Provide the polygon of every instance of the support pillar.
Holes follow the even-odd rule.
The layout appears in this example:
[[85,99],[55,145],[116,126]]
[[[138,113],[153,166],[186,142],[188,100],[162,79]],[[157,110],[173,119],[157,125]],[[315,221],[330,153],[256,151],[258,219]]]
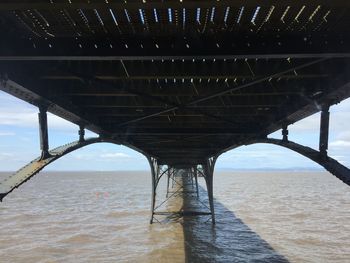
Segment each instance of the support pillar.
[[175,180],[175,170],[174,170],[171,176],[172,180],[171,179],[172,186],[170,187],[174,188]]
[[39,128],[40,142],[41,156],[40,160],[43,160],[48,158],[52,155],[49,154],[49,142],[48,133],[47,114],[47,107],[39,107],[38,120],[39,118]]
[[328,146],[329,128],[329,119],[330,115],[329,110],[329,106],[326,106],[322,108],[320,122],[320,131],[319,146],[319,150],[322,157],[326,157],[327,155]]
[[211,214],[212,220],[212,224],[215,224],[215,211],[214,207],[213,190],[213,176],[215,161],[217,161],[213,158],[209,158],[204,165],[204,171],[205,179],[207,187],[208,196]]
[[156,190],[158,182],[159,168],[159,166],[156,159],[152,157],[148,157],[148,160],[151,168],[152,182],[152,187],[151,206],[151,213],[150,224],[153,224],[154,214],[156,199]]
[[171,174],[171,169],[169,166],[167,174],[167,188],[166,199],[168,197],[169,191],[170,180]]
[[194,182],[194,177],[192,168],[190,168],[189,171],[190,179],[192,188],[194,188],[195,187]]
[[198,181],[197,166],[194,168],[193,167],[193,171],[195,180],[196,190],[197,198],[199,198],[199,194]]
[[80,125],[79,128],[79,142],[81,143],[85,141],[85,127],[82,125]]
[[288,136],[289,132],[288,129],[288,125],[284,124],[283,123],[282,129],[282,133],[283,139],[281,139],[285,142],[288,142]]

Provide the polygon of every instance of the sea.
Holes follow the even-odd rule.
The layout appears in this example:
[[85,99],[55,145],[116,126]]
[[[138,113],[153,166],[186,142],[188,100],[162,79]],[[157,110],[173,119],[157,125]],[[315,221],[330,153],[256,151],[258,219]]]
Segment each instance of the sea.
[[350,188],[329,173],[316,171],[217,171],[214,175],[214,188],[216,224],[212,224],[208,209],[208,199],[204,178],[199,178],[198,197],[195,184],[171,181],[167,199],[167,178],[162,178],[157,191],[156,207],[159,214],[155,216],[154,224],[150,224],[151,189],[151,175],[149,171],[119,171],[115,172],[44,172],[37,175],[7,196],[0,205],[0,262],[44,263],[49,262],[180,262],[271,262],[327,262],[350,263]]

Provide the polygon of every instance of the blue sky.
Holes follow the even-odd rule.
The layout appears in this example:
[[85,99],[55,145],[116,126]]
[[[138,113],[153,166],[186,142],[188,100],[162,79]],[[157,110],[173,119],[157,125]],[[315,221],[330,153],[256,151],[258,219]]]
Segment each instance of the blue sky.
[[[0,91],[0,171],[15,171],[33,159],[40,155],[37,114],[37,108],[29,104]],[[149,170],[148,163],[144,156],[126,147],[109,144],[96,144],[73,152],[49,166],[46,170],[65,170],[69,171],[78,170],[108,171],[119,170]],[[249,146],[243,146],[223,154],[217,162],[216,169],[244,169],[275,168],[281,169],[296,168],[319,168],[316,164],[295,153],[277,146],[261,144]],[[331,107],[330,135],[329,146],[329,155],[346,165],[350,166],[350,99],[349,99]],[[315,114],[289,127],[289,138],[294,141],[317,149],[319,132],[319,114]],[[78,127],[56,116],[48,114],[49,128],[50,148],[55,147],[78,139]],[[269,136],[276,138],[282,138],[279,131]],[[86,137],[97,136],[91,132],[87,132]]]

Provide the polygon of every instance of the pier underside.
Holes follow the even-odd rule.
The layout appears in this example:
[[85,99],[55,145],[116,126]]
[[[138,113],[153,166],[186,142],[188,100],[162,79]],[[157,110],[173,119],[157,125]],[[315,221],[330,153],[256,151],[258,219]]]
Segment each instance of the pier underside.
[[[350,184],[350,170],[328,156],[329,108],[350,96],[350,27],[349,12],[350,2],[335,0],[316,0],[306,4],[305,1],[213,1],[133,1],[113,3],[106,1],[16,1],[0,2],[0,89],[38,107],[41,145],[41,157],[0,183],[0,195],[1,199],[50,163],[69,152],[92,143],[109,142],[126,145],[144,154],[149,161],[152,173],[152,223],[157,185],[165,173],[169,178],[174,171],[184,171],[195,179],[200,172],[206,181],[213,224],[215,223],[213,201],[213,174],[216,159],[224,152],[246,144],[259,143],[272,143],[291,149],[318,163],[344,182]],[[321,112],[320,129],[319,151],[288,141],[288,126],[317,112]],[[79,141],[50,151],[46,112],[50,112],[80,126]],[[282,140],[266,139],[269,134],[282,128]],[[85,129],[95,132],[100,137],[88,140],[83,137]]]

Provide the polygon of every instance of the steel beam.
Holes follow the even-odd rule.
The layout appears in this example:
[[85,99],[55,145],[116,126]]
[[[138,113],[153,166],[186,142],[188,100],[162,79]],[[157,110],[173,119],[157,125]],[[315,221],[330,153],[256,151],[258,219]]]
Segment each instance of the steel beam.
[[[221,74],[204,75],[200,75],[200,73],[196,75],[191,72],[186,75],[170,75],[169,76],[170,72],[167,73],[168,75],[161,74],[161,75],[151,72],[154,75],[135,75],[131,76],[119,75],[96,75],[96,79],[97,78],[101,80],[112,81],[120,81],[131,82],[136,80],[140,81],[145,80],[170,80],[174,79],[177,81],[181,82],[183,79],[187,81],[194,80],[205,80],[209,79],[214,80],[218,79],[221,80],[247,80],[259,78],[264,77],[261,75],[243,75],[235,73],[230,75],[221,73]],[[105,90],[101,90],[95,89],[91,88],[83,93],[74,92],[70,93],[67,93],[67,95],[72,96],[84,95],[85,96],[124,96],[129,93],[123,92],[117,93],[115,89]],[[290,74],[279,77],[282,79],[291,79],[295,80],[302,79],[312,79],[325,78],[329,77],[329,74]],[[55,75],[45,75],[39,78],[45,80],[57,80],[82,81],[82,78],[74,75],[62,74],[57,74]],[[249,96],[258,95],[262,93],[245,93],[243,94],[231,94],[234,96]],[[272,93],[267,93],[267,95],[283,95],[287,92],[270,92]],[[183,95],[187,97],[194,94],[190,92],[186,88]],[[156,94],[152,93],[153,96],[164,96],[158,89]],[[287,94],[297,94],[300,92],[291,91]],[[178,95],[178,93],[173,90],[173,95]],[[181,96],[183,94],[179,93]]]
[[91,144],[97,143],[108,142],[116,144],[120,144],[118,141],[110,139],[93,138],[85,140],[82,144],[78,141],[73,142],[53,149],[48,153],[47,158],[43,159],[41,156],[33,160],[13,174],[8,174],[7,176],[0,178],[0,200],[2,200],[6,195],[10,193],[15,189],[19,187],[38,173],[47,166],[55,161],[60,158],[71,152]]
[[[202,60],[251,59],[284,59],[291,58],[295,59],[337,58],[350,58],[349,44],[350,40],[347,36],[335,33],[331,35],[316,35],[304,37],[298,36],[283,36],[278,37],[249,35],[249,38],[239,38],[227,32],[226,36],[221,38],[205,37],[201,34],[182,40],[178,37],[160,37],[145,36],[140,32],[141,37],[133,36],[125,38],[119,38],[113,37],[107,40],[105,38],[89,37],[75,39],[75,35],[65,38],[60,37],[47,39],[41,38],[18,38],[4,36],[4,41],[0,43],[0,61],[125,61],[194,60]],[[216,44],[220,44],[220,48],[217,48]],[[188,44],[192,48],[186,48]],[[127,42],[128,48],[124,47]]]
[[[169,105],[175,108],[175,109],[184,108],[181,104],[177,103],[174,103],[173,101],[163,97],[158,97],[148,93],[140,91],[139,90],[128,87],[124,87],[124,88],[128,93],[136,95],[165,105]],[[219,120],[219,121],[227,123],[233,125],[237,123],[233,120],[227,119],[224,117],[215,115],[215,114],[210,113],[198,108],[192,108],[188,109],[188,110],[199,113],[210,118]],[[86,76],[81,74],[75,74],[75,75],[85,80],[96,82],[108,86],[112,88],[120,88],[113,85],[115,84],[108,81],[99,79],[95,77]],[[126,125],[130,123],[129,121],[121,123],[117,125],[119,126],[117,127],[121,127]],[[160,114],[153,115],[155,114],[151,114],[151,116],[156,116]],[[131,121],[134,122],[136,121]]]
[[128,61],[137,61],[142,60],[146,61],[157,60],[190,60],[194,59],[198,60],[229,59],[282,59],[290,58],[299,59],[306,59],[313,58],[311,59],[324,58],[350,58],[350,52],[338,53],[310,53],[303,54],[301,53],[291,53],[269,54],[257,53],[253,55],[248,54],[232,54],[194,55],[196,56],[184,55],[156,55],[145,56],[147,55],[133,56],[112,56],[108,55],[104,56],[92,56],[94,55],[86,56],[72,56],[36,55],[26,55],[18,56],[0,55],[0,61],[117,61],[121,60]]
[[124,130],[120,130],[117,135],[123,134],[132,135],[162,135],[171,136],[184,135],[182,136],[191,135],[246,135],[250,135],[255,134],[255,130],[259,128],[258,126],[254,125],[255,126],[248,127],[226,128],[217,127],[209,128],[180,128],[175,127],[171,128],[158,128],[136,127],[138,128],[129,127],[129,129]]
[[[262,2],[255,0],[250,0],[246,1],[242,0],[231,1],[227,0],[215,1],[210,1],[206,0],[198,2],[199,1],[178,1],[156,2],[150,1],[126,2],[113,2],[115,3],[107,2],[74,2],[60,3],[38,2],[33,3],[24,1],[14,3],[8,2],[0,4],[0,11],[9,11],[18,10],[16,11],[25,10],[61,10],[65,9],[72,10],[78,9],[89,10],[97,9],[107,11],[112,8],[121,10],[126,9],[162,9],[174,8],[177,9],[187,8],[192,9],[198,8],[225,7],[229,6],[234,7],[239,7],[243,6],[252,8],[253,7],[261,6],[262,7],[281,6],[281,1],[275,0],[270,0]],[[330,7],[343,7],[341,8],[349,7],[348,3],[341,0],[314,0],[311,5],[316,6],[320,5]],[[285,6],[301,6],[305,4],[305,1],[297,0],[284,0],[282,4]]]
[[142,117],[136,118],[132,120],[121,123],[120,126],[130,125],[128,124],[134,123],[166,113],[174,111],[180,108],[182,109],[200,103],[205,102],[209,100],[226,94],[231,92],[236,91],[258,84],[269,80],[269,79],[278,77],[288,73],[292,72],[314,65],[322,62],[326,60],[326,58],[317,59],[300,65],[294,66],[286,70],[281,71],[276,73],[267,75],[261,78],[242,85],[232,87],[221,91],[222,92],[217,92],[201,98],[193,100],[187,103],[177,106],[169,107],[161,111],[152,113],[153,114],[146,115]]

